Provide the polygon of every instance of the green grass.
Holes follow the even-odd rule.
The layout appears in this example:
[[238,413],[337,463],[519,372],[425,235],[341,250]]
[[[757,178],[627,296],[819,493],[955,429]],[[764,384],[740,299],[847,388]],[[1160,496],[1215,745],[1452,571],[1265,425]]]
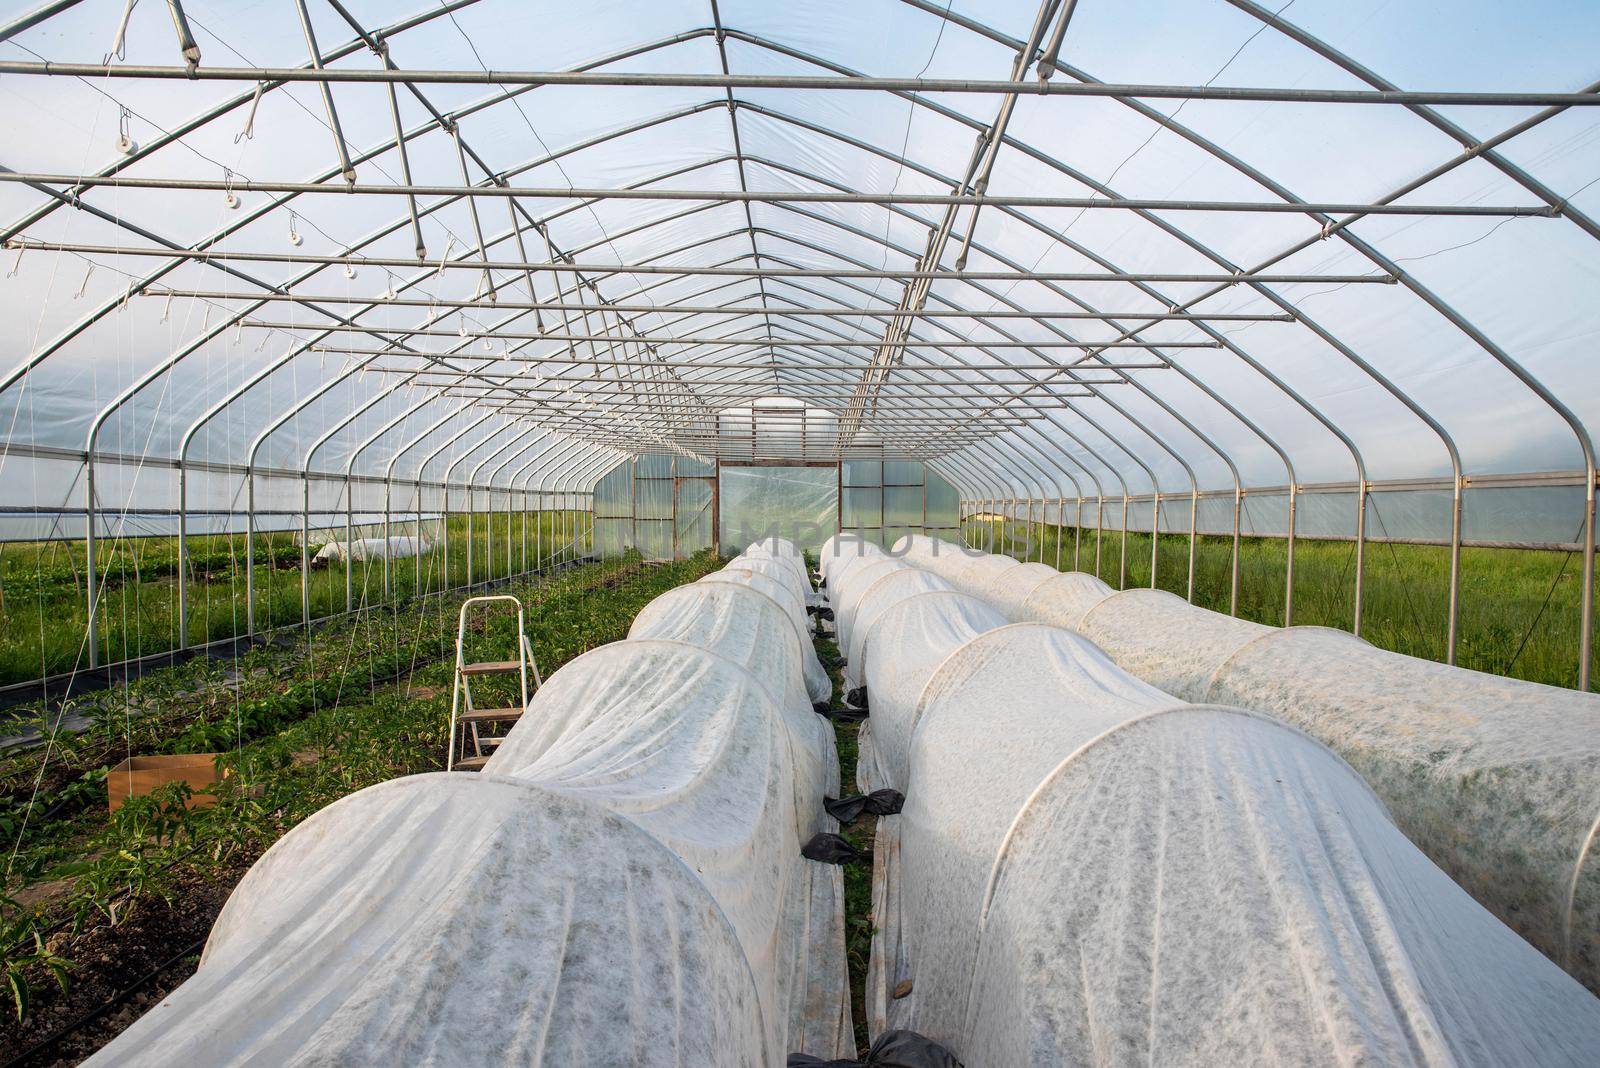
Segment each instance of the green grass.
[[[1494,548],[1462,549],[1457,656],[1458,666],[1559,686],[1576,687],[1582,563],[1576,552]],[[1442,662],[1446,657],[1450,550],[1444,547],[1370,542],[1365,549],[1365,577],[1361,637],[1379,647]],[[1352,630],[1354,613],[1355,543],[1300,539],[1296,542],[1293,623]],[[1286,587],[1287,541],[1275,538],[1242,538],[1240,549],[1239,617],[1271,625],[1283,625]],[[1232,540],[1225,536],[1199,536],[1196,545],[1194,604],[1225,613],[1229,611]],[[1157,547],[1157,587],[1184,596],[1187,588],[1189,536],[1163,533]],[[1034,525],[1032,543],[1021,555],[1055,566],[1059,544],[1061,570],[1074,570],[1074,528]],[[1130,532],[1127,537],[1126,587],[1150,586],[1151,535]],[[1118,588],[1123,549],[1121,531],[1101,532],[1099,578]],[[1000,523],[970,519],[964,527],[970,543],[986,548],[992,533],[999,545]],[[1081,531],[1079,570],[1095,572],[1095,530]],[[1007,546],[1025,545],[1021,522],[1008,526]],[[1600,663],[1599,634],[1593,651]]]
[[[587,554],[589,541],[572,546],[572,529],[588,522],[581,512],[549,512],[507,515],[503,512],[473,514],[470,540],[467,514],[451,515],[448,521],[448,573],[445,568],[446,540],[438,538],[438,523],[423,525],[434,545],[419,557],[391,561],[387,597],[382,560],[353,562],[348,579],[343,563],[313,566],[306,583],[311,619],[466,586],[470,545],[472,583],[503,579],[532,570],[537,555],[545,564],[556,549],[564,560]],[[87,668],[86,552],[83,541],[0,544],[0,686]],[[244,534],[195,536],[187,539],[188,641],[194,646],[247,633],[247,568],[252,568],[257,632],[299,625],[302,619],[301,554],[296,533],[277,532],[256,536],[253,561],[247,561]],[[97,544],[97,570],[101,579],[98,654],[104,664],[178,648],[178,554],[176,537],[112,538]],[[414,535],[416,525],[395,520],[392,536]],[[381,530],[365,529],[356,536],[381,536]],[[312,555],[319,544],[314,531]]]

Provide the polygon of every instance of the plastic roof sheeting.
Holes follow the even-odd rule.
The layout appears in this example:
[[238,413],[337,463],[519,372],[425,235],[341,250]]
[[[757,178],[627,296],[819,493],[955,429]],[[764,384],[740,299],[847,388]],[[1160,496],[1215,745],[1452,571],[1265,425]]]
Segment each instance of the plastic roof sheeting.
[[0,303],[22,340],[0,372],[0,420],[7,426],[0,506],[75,523],[84,511],[133,515],[177,506],[173,465],[208,465],[230,510],[263,470],[280,476],[258,507],[294,507],[295,480],[381,479],[581,493],[625,456],[668,452],[823,464],[863,455],[924,459],[969,500],[1047,499],[1173,531],[1185,512],[1210,531],[1246,490],[1245,531],[1353,537],[1372,516],[1386,537],[1544,544],[1583,549],[1581,685],[1590,677],[1596,424],[1600,402],[1586,354],[1600,325],[1600,159],[1592,5],[1472,3],[1447,24],[1377,4],[1306,0],[1276,13],[1254,0],[1116,2],[606,3],[579,8],[465,0],[397,15],[391,4],[306,2],[304,26],[289,10],[186,7],[200,59],[188,70],[169,16],[139,8],[118,40],[116,10],[65,0],[0,26],[8,174],[0,174],[0,218],[12,258]]
[[[26,331],[0,397],[18,443],[82,450],[91,420],[112,405],[94,447],[167,457],[197,425],[192,459],[239,462],[244,444],[332,377],[339,385],[269,435],[264,455],[288,464],[335,421],[410,377],[324,458],[332,465],[391,418],[394,440],[359,458],[370,464],[456,404],[624,451],[668,447],[681,420],[770,393],[845,409],[856,385],[846,374],[821,390],[807,367],[861,372],[886,318],[790,315],[810,307],[893,308],[905,283],[897,278],[703,276],[702,266],[904,270],[921,258],[946,209],[932,204],[585,200],[554,191],[635,187],[713,192],[946,194],[963,185],[975,136],[995,125],[1004,95],[762,86],[465,84],[486,70],[757,76],[887,76],[1004,81],[1019,65],[1029,79],[1067,8],[1053,82],[1534,93],[1585,89],[1597,14],[1568,4],[1510,14],[1486,4],[1448,26],[1370,5],[1302,3],[1280,16],[1252,2],[938,5],[930,0],[852,4],[681,3],[519,8],[484,0],[396,15],[391,5],[307,5],[329,71],[374,71],[379,39],[396,69],[462,72],[450,83],[385,84],[333,82],[331,114],[316,83],[235,79],[194,82],[117,75],[182,64],[168,17],[136,10],[108,78],[8,77],[8,165],[23,174],[168,179],[180,188],[88,187],[63,203],[61,182],[0,187],[9,238],[110,250],[25,253],[2,298]],[[1470,472],[1572,470],[1600,408],[1581,359],[1596,313],[1585,296],[1600,268],[1592,108],[1198,100],[1181,91],[1170,98],[1015,96],[972,229],[967,268],[1019,277],[935,280],[889,376],[864,415],[864,433],[918,453],[967,452],[1017,492],[1041,477],[1118,475],[1168,490],[1273,483],[1448,475],[1452,445]],[[201,70],[304,67],[308,43],[292,12],[190,6]],[[9,28],[3,60],[97,63],[116,34],[117,12],[84,2]],[[1007,196],[1153,200],[1558,209],[1560,217],[1356,214],[1289,212],[1009,206]],[[330,120],[335,114],[359,187],[499,182],[552,192],[522,199],[419,195],[416,233],[403,195],[251,191],[250,182],[343,184]],[[992,442],[942,440],[902,387],[937,380],[970,384],[969,402],[1027,462]],[[431,268],[478,257],[479,231],[490,260],[680,266],[684,274],[571,274]],[[1247,273],[1241,285],[1030,279],[1031,272]],[[552,376],[585,368],[561,357],[636,361],[520,394],[465,370],[526,377],[533,358]],[[1136,327],[1137,343],[1064,371],[1071,349],[983,348],[984,344],[1114,342]],[[1248,272],[1268,263],[1273,274],[1388,275],[1400,284],[1251,283]],[[180,248],[282,254],[271,263],[135,255],[167,241]],[[1078,378],[1100,380],[1014,424],[1013,379],[1033,401],[1060,395]],[[745,312],[615,312],[606,304],[745,307]],[[964,207],[938,265],[950,272],[974,213]],[[184,181],[225,182],[240,188],[238,209]],[[418,233],[429,255],[422,265],[364,266],[363,255],[415,260]],[[729,341],[665,346],[620,338],[709,335]],[[1139,323],[1135,315],[1192,306],[1200,318]],[[539,328],[611,341],[541,341]],[[1081,318],[987,318],[1002,309]],[[1087,373],[1126,358],[1158,367]],[[586,306],[535,313],[513,302]],[[1227,320],[1237,314],[1288,316],[1293,322]],[[333,257],[331,264],[289,263],[290,254]],[[256,304],[273,287],[293,299]],[[116,151],[122,128],[138,148]]]

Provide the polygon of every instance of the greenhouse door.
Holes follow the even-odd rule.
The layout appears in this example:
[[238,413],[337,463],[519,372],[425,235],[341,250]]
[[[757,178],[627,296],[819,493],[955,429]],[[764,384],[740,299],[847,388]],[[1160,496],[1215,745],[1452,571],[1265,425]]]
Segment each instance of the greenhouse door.
[[716,481],[714,477],[691,477],[679,476],[675,478],[674,493],[675,538],[674,553],[678,559],[712,547],[717,508]]
[[725,464],[719,464],[720,519],[718,537],[720,552],[737,554],[753,542],[774,535],[790,540],[803,551],[815,552],[838,530],[838,467],[834,463],[788,466],[764,464]]

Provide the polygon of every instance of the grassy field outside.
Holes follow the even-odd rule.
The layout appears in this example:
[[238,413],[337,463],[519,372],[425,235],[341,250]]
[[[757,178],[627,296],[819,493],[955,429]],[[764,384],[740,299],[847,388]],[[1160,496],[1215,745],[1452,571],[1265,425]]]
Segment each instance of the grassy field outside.
[[[246,634],[248,587],[253,580],[256,631],[298,626],[302,619],[301,550],[297,531],[257,534],[252,561],[247,562],[244,533],[188,537],[187,574],[180,579],[176,537],[117,538],[98,543],[100,663],[116,663],[178,648],[178,582],[187,581],[189,645],[198,645]],[[371,606],[464,587],[468,581],[468,549],[471,545],[471,579],[476,584],[532,571],[536,560],[569,559],[586,554],[591,545],[585,533],[574,545],[574,533],[587,531],[588,513],[547,511],[539,513],[480,513],[468,514],[452,514],[444,525],[446,538],[438,538],[439,522],[423,523],[431,545],[423,555],[389,562],[389,596],[385,598],[383,560],[354,560],[349,579],[342,561],[312,566],[307,585],[312,620]],[[0,544],[0,686],[51,676],[88,667],[85,545],[81,540]],[[390,529],[393,537],[414,536],[415,523],[395,521]],[[382,536],[382,532],[358,529],[357,536]],[[314,530],[310,555],[321,545]]]
[[[1582,564],[1576,552],[1469,547],[1462,550],[1457,655],[1458,666],[1557,686],[1576,687]],[[1362,638],[1381,648],[1442,662],[1446,654],[1450,554],[1447,547],[1370,541],[1366,547]],[[1293,624],[1353,629],[1355,543],[1300,538],[1296,541]],[[964,527],[969,543],[983,548],[1004,540],[1010,554],[1056,566],[1058,556],[1062,571],[1073,570],[1075,543],[1082,571],[1096,573],[1095,530],[1008,522],[969,518]],[[1264,624],[1283,625],[1288,544],[1283,538],[1241,538],[1238,616]],[[1196,543],[1193,603],[1218,612],[1229,612],[1232,538],[1201,534]],[[1182,596],[1186,594],[1189,546],[1188,534],[1161,534],[1157,551],[1156,586]],[[1127,535],[1126,588],[1150,587],[1151,535],[1132,531]],[[1098,577],[1117,589],[1122,558],[1122,532],[1101,531]],[[1596,635],[1595,662],[1600,663],[1600,635]]]

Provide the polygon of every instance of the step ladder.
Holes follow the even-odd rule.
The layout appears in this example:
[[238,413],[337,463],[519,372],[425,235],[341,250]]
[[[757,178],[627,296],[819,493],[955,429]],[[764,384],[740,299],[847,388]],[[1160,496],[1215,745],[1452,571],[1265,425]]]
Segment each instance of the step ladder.
[[[462,603],[459,614],[447,764],[447,770],[477,771],[481,769],[503,738],[499,735],[486,735],[479,728],[492,724],[512,725],[521,718],[529,699],[529,676],[531,671],[535,692],[542,682],[526,631],[523,605],[517,597],[509,595],[472,596]],[[465,663],[464,649],[468,615],[472,606],[496,603],[515,604],[517,625],[516,659]],[[521,702],[517,707],[479,708],[475,703],[471,683],[474,678],[512,673],[519,674]],[[463,733],[459,748],[464,755],[458,760],[458,726]]]

